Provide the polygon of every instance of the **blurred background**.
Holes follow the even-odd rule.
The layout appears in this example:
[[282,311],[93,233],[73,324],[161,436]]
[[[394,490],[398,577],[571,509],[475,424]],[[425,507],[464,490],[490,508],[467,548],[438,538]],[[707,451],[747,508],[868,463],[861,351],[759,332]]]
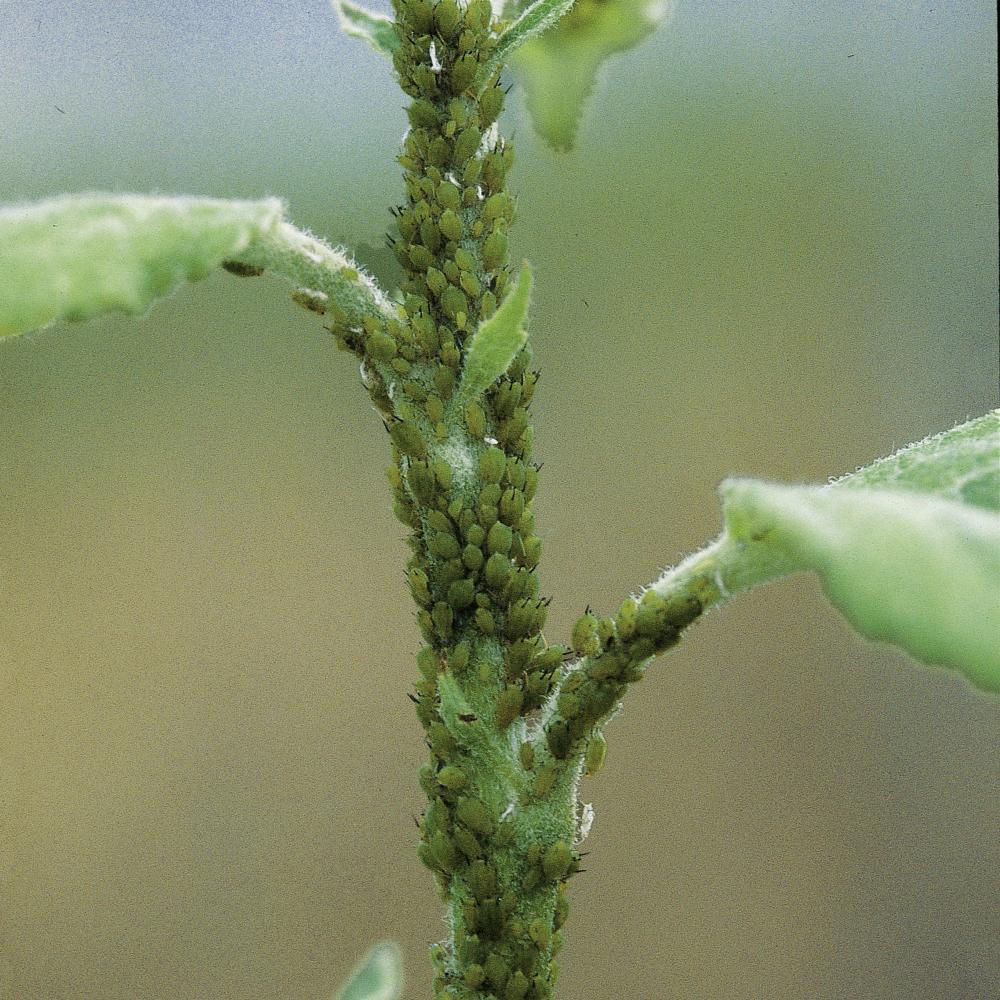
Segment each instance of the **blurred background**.
[[[387,498],[387,441],[350,361],[276,279],[242,281],[221,273],[156,306],[146,318],[55,327],[0,345],[0,990],[2,1000],[323,1000],[374,939],[397,938],[407,958],[407,1000],[430,996],[426,947],[445,932],[431,878],[414,857],[421,733],[406,696],[419,639],[401,573],[407,551]],[[587,603],[606,610],[719,529],[715,484],[729,473],[818,482],[997,405],[995,27],[992,2],[701,3],[688,1],[644,46],[607,64],[574,153],[554,155],[533,134],[516,87],[501,125],[514,138],[520,218],[512,253],[535,263],[534,345],[543,376],[535,402],[544,591],[553,595],[548,638],[558,642]],[[582,790],[596,810],[586,874],[575,880],[559,994],[566,1000],[820,998],[988,1000],[1000,993],[1000,707],[956,678],[854,637],[808,576],[755,592],[704,622],[636,688],[610,732],[608,766]],[[382,238],[402,187],[394,158],[406,120],[387,63],[342,33],[323,0],[239,2],[0,1],[0,201],[91,189],[287,199],[293,220],[349,247],[388,283],[396,277]]]

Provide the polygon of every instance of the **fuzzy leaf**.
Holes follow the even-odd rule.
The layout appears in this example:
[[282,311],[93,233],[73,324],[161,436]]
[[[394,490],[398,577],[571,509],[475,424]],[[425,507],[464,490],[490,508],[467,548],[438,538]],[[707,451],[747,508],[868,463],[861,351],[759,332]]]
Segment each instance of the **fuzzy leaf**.
[[569,150],[574,143],[583,106],[593,88],[600,67],[611,55],[635,47],[672,14],[674,0],[577,0],[571,11],[547,32],[529,40],[510,54],[510,62],[525,87],[528,109],[537,132],[556,150]]
[[174,290],[183,281],[199,280],[220,264],[239,274],[255,274],[267,268],[328,301],[334,301],[351,325],[359,325],[367,314],[390,315],[391,305],[375,285],[345,253],[282,221],[283,204],[275,198],[257,202],[131,195],[85,194],[67,195],[27,205],[0,208],[0,337],[25,332],[56,320],[85,320],[114,310],[140,315],[157,299]]
[[922,661],[955,668],[983,690],[1000,691],[1000,518],[989,512],[918,493],[873,488],[840,490],[817,487],[788,487],[735,479],[722,486],[727,527],[733,542],[745,544],[743,559],[764,555],[761,566],[768,577],[798,570],[816,570],[827,595],[857,630],[868,638],[896,643]]
[[402,990],[402,960],[398,947],[392,942],[381,942],[373,947],[353,971],[348,979],[335,996],[333,1000],[397,1000]]
[[200,280],[223,261],[243,251],[254,238],[276,229],[282,218],[282,204],[274,198],[259,202],[91,194],[62,196],[37,203],[0,209],[0,336],[22,333],[58,319],[83,320],[114,310],[141,315],[154,300],[171,292],[183,281]]
[[864,636],[897,644],[922,661],[958,669],[978,688],[1000,692],[1000,471],[1000,410],[905,448],[824,487],[782,486],[750,480],[732,480],[722,485],[726,530],[715,542],[666,573],[653,587],[664,595],[692,595],[708,608],[759,584],[799,570],[816,570],[830,599]]
[[539,35],[554,25],[573,7],[574,0],[535,0],[516,16],[515,20],[503,30],[498,39],[495,50],[478,74],[480,85],[484,84],[500,65],[508,61],[512,53],[532,38]]
[[532,276],[530,265],[524,263],[516,284],[490,318],[482,322],[470,340],[465,359],[462,379],[455,398],[461,403],[477,398],[506,372],[514,358],[524,345],[528,337],[525,325],[531,296]]
[[392,19],[384,15],[369,11],[347,0],[332,0],[332,5],[338,14],[341,26],[345,33],[352,37],[359,38],[367,42],[377,51],[390,57],[400,48],[400,39]]

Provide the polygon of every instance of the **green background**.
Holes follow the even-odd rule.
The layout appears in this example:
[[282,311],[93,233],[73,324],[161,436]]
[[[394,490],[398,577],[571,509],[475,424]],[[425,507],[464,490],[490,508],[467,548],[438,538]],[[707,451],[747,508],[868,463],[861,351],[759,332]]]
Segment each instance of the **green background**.
[[[414,857],[421,733],[406,696],[418,638],[401,573],[406,551],[386,495],[387,442],[351,361],[273,278],[244,282],[221,273],[155,307],[146,319],[59,326],[0,345],[0,990],[2,1000],[322,1000],[375,938],[396,937],[408,961],[407,1000],[430,994],[425,948],[444,933],[431,877]],[[543,376],[535,401],[543,588],[554,596],[547,637],[558,642],[587,602],[604,611],[718,530],[715,484],[728,473],[817,482],[997,405],[995,23],[988,3],[688,3],[640,49],[609,63],[573,154],[553,155],[532,133],[516,88],[502,123],[514,137],[520,220],[512,250],[535,264],[534,345]],[[1000,702],[853,635],[807,576],[755,592],[704,622],[636,688],[609,734],[609,763],[582,791],[597,811],[585,874],[574,881],[560,989],[565,1000],[827,998],[987,1000],[1000,994]],[[366,47],[343,37],[324,2],[34,2],[4,6],[0,24],[0,201],[92,189],[287,198],[293,220],[349,247],[389,282],[394,272],[381,238],[402,188],[393,159],[406,121],[387,66]]]

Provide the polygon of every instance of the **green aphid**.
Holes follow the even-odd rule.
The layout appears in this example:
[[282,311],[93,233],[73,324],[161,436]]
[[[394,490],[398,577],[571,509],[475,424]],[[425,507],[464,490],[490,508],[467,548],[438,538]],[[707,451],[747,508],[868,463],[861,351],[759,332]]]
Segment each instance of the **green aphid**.
[[427,735],[431,750],[440,760],[446,760],[452,757],[457,750],[457,744],[443,723],[437,722],[429,727]]
[[506,633],[509,639],[517,639],[533,632],[536,615],[536,605],[530,600],[520,599],[511,605],[509,609],[506,624]]
[[529,742],[524,742],[520,744],[518,749],[520,762],[524,771],[529,771],[534,767],[535,754],[534,745]]
[[481,288],[478,279],[470,272],[463,272],[460,278],[460,283],[462,288],[468,295],[474,299],[480,294]]
[[483,860],[478,860],[470,864],[465,877],[470,889],[477,900],[481,902],[495,895],[496,891],[496,871]]
[[436,640],[433,623],[430,612],[425,609],[420,609],[416,616],[418,627],[425,641],[432,642]]
[[376,360],[384,363],[389,361],[397,355],[397,342],[390,336],[383,332],[379,332],[367,338],[366,343],[366,349],[369,355]]
[[[470,401],[465,405],[463,413],[469,433],[475,438],[480,439],[484,437],[487,429],[486,420],[486,415],[480,404],[474,401]],[[480,468],[482,468],[482,458],[480,461]]]
[[479,117],[484,126],[489,126],[497,119],[502,110],[505,96],[502,89],[498,87],[492,87],[483,92],[479,100]]
[[499,502],[499,512],[505,523],[512,525],[518,523],[524,512],[525,502],[523,492],[509,487],[504,493]]
[[479,147],[482,137],[479,128],[475,126],[470,126],[462,131],[455,143],[453,157],[456,165],[461,166],[475,154]]
[[454,390],[455,382],[455,374],[454,370],[444,365],[440,365],[435,371],[433,377],[433,381],[439,395],[445,401],[449,400]]
[[[468,186],[464,188],[462,196],[462,202],[465,207],[470,207],[474,206],[478,203],[480,196],[479,192],[476,187]],[[481,232],[482,223],[480,219],[472,226],[472,233],[477,239]]]
[[430,504],[434,497],[436,484],[433,474],[425,462],[412,462],[407,471],[407,481],[414,496],[421,504],[426,505]]
[[[452,317],[457,313],[461,311],[467,311],[468,307],[468,301],[465,294],[458,288],[450,285],[442,295],[440,301],[441,307],[445,314]],[[444,357],[444,351],[442,351],[442,357]]]
[[432,858],[436,861],[437,865],[442,871],[450,873],[454,871],[460,862],[459,854],[449,837],[441,832],[433,836],[429,842],[430,849]]
[[432,140],[428,148],[427,157],[428,162],[439,167],[443,167],[449,162],[451,155],[451,144],[443,136],[438,136]]
[[431,612],[432,621],[438,634],[443,638],[450,638],[454,621],[454,613],[450,604],[442,601],[438,601],[434,605]]
[[480,42],[479,36],[475,33],[466,29],[460,34],[457,47],[459,52],[464,54],[473,50]]
[[[445,512],[435,509],[428,512],[427,517],[427,522],[428,526],[436,531],[444,532],[450,534],[454,534],[454,526],[449,516]],[[446,558],[453,558],[453,556],[449,556]]]
[[502,492],[500,486],[496,483],[489,483],[481,489],[478,500],[479,504],[483,506],[495,506],[499,503]]
[[420,232],[422,241],[427,248],[433,253],[437,253],[441,245],[441,234],[435,221],[430,218],[421,223]]
[[463,672],[468,665],[471,652],[471,647],[468,641],[464,640],[455,645],[451,652],[448,662],[449,669],[457,674]]
[[600,771],[604,764],[606,758],[607,748],[606,740],[602,733],[595,731],[588,741],[585,759],[585,771],[588,776],[594,776]]
[[468,119],[468,112],[466,102],[459,98],[454,98],[448,103],[447,108],[450,119],[454,121],[458,127],[463,127]]
[[488,956],[484,965],[484,970],[489,981],[492,985],[498,989],[502,989],[510,973],[510,970],[505,960],[499,952],[494,951]]
[[443,532],[437,532],[431,536],[428,545],[429,550],[435,555],[445,559],[451,559],[459,556],[461,550],[457,539],[451,534]]
[[667,601],[663,611],[665,619],[672,625],[679,630],[683,629],[697,618],[702,612],[702,604],[696,597],[684,595],[678,595]]
[[487,550],[489,554],[500,553],[506,554],[510,551],[513,535],[511,529],[505,524],[499,521],[491,527],[487,535]]
[[618,636],[625,641],[629,641],[635,636],[636,632],[638,605],[634,599],[628,598],[621,604],[616,617],[616,628]]
[[414,128],[436,128],[439,122],[439,115],[437,110],[430,101],[420,98],[411,103],[407,110],[407,114],[411,123]]
[[595,655],[600,647],[597,635],[597,618],[588,611],[575,622],[571,635],[571,642],[574,653],[579,657]]
[[456,818],[474,833],[488,837],[493,831],[493,822],[485,805],[478,800],[470,798],[462,798],[458,804],[455,811]]
[[449,80],[452,92],[458,94],[463,92],[472,84],[478,69],[478,62],[474,55],[467,54],[454,61]]
[[543,798],[550,791],[554,784],[558,773],[557,764],[550,762],[541,766],[536,773],[532,786],[532,794],[537,798]]
[[458,209],[461,203],[461,193],[457,187],[449,181],[441,181],[436,190],[435,197],[437,202],[444,209],[450,210],[454,212]]
[[451,791],[457,791],[464,787],[468,782],[467,774],[460,768],[453,765],[447,765],[437,773],[436,778],[438,784]]
[[483,205],[482,216],[486,222],[492,222],[500,218],[509,219],[513,216],[513,202],[509,195],[504,192],[499,192],[488,197]]
[[463,229],[462,223],[460,218],[453,209],[447,208],[442,214],[438,221],[438,226],[443,236],[449,240],[456,241],[460,239],[462,235]]
[[471,527],[475,522],[475,514],[470,508],[463,508],[458,520],[458,525],[463,537],[467,539],[468,533]]
[[468,860],[475,860],[481,857],[482,853],[482,849],[478,840],[472,832],[461,826],[456,826],[452,832],[452,838],[459,849],[465,856]]
[[434,10],[434,22],[438,32],[445,41],[450,41],[456,33],[463,16],[455,0],[440,0]]
[[418,653],[416,657],[419,671],[422,675],[429,680],[435,680],[440,666],[440,660],[433,648],[425,645]]
[[465,166],[462,173],[463,186],[474,186],[477,182],[481,173],[482,167],[482,160],[476,158],[468,160]]
[[426,271],[434,262],[434,256],[428,248],[420,244],[412,244],[409,248],[409,258],[412,265],[417,271]]
[[465,566],[471,571],[475,571],[481,568],[485,560],[484,554],[479,547],[468,544],[462,551],[462,559]]
[[464,533],[466,541],[470,544],[481,548],[485,540],[486,534],[485,530],[477,523],[473,523],[468,527]]
[[402,421],[397,421],[390,426],[390,436],[393,442],[402,454],[422,460],[426,457],[426,445],[420,431],[415,425]]
[[390,363],[391,368],[399,375],[404,376],[409,373],[411,366],[409,362],[404,358],[397,355]]
[[434,267],[429,267],[426,272],[425,278],[428,289],[438,298],[448,285],[447,279],[443,272]]
[[475,595],[475,585],[471,579],[466,578],[453,582],[449,587],[447,596],[449,605],[456,610],[464,609],[473,603]]
[[[461,271],[453,259],[444,260],[442,267],[449,281],[456,284],[460,280]],[[457,254],[461,248],[458,248],[453,252]]]
[[485,608],[479,607],[476,611],[474,617],[475,624],[484,635],[490,635],[494,634],[496,627],[495,620],[493,614]]
[[538,480],[538,470],[533,466],[527,465],[525,471],[525,481],[523,489],[526,501],[529,502],[534,497],[537,490]]
[[546,848],[542,860],[542,870],[546,878],[551,881],[558,881],[565,877],[573,860],[573,852],[567,843],[563,841],[557,841]]
[[483,578],[487,586],[494,591],[500,591],[510,578],[513,572],[513,567],[509,559],[501,553],[495,553],[487,559],[483,572]]
[[503,1000],[524,1000],[531,984],[529,979],[522,970],[516,969],[507,982],[503,996]]
[[551,942],[551,931],[546,921],[539,918],[532,920],[528,927],[528,935],[541,951],[547,952]]
[[466,986],[471,990],[477,990],[486,979],[486,975],[483,966],[476,964],[467,965],[463,974],[463,978]]
[[603,615],[598,621],[597,631],[600,644],[604,648],[616,635],[616,628],[614,619]]
[[563,721],[557,720],[549,724],[546,730],[546,741],[550,751],[556,759],[564,759],[568,754],[571,743],[571,739],[568,725]]
[[431,606],[432,598],[429,589],[429,582],[426,573],[420,569],[414,569],[409,571],[408,576],[408,580],[412,594],[417,603],[427,607]]
[[564,718],[570,720],[580,714],[581,706],[581,702],[579,696],[571,692],[563,692],[559,697],[557,703],[558,710]]
[[476,261],[472,254],[465,248],[459,247],[455,253],[455,263],[461,271],[473,271],[476,266]]
[[540,537],[532,535],[522,539],[524,555],[524,564],[529,567],[535,567],[539,564],[542,548],[542,541]]
[[569,904],[564,885],[560,887],[556,900],[556,904],[554,914],[553,928],[557,930],[564,926],[568,917],[569,909]]
[[463,578],[466,573],[465,567],[460,558],[455,558],[444,561],[437,569],[437,575],[436,583],[439,588],[447,588],[451,583]]
[[[479,469],[482,479],[488,484],[499,484],[507,467],[507,458],[503,451],[495,446],[491,446],[481,456],[479,462]],[[491,495],[491,502],[496,503],[499,499],[499,492],[494,500]]]
[[492,17],[492,6],[489,0],[471,0],[465,12],[464,19],[466,26],[477,33],[483,33],[488,26]]
[[499,695],[497,699],[495,720],[497,727],[501,730],[506,729],[520,713],[524,700],[524,694],[520,686],[508,685]]

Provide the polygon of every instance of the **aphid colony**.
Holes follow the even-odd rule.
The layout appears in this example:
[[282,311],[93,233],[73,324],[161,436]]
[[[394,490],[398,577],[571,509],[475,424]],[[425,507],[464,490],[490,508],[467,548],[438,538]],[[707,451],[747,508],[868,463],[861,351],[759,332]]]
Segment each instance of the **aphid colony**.
[[[575,624],[572,634],[573,651],[585,661],[564,680],[556,702],[556,711],[546,724],[546,744],[555,759],[564,759],[621,700],[628,684],[641,679],[647,660],[677,643],[683,630],[702,613],[702,607],[696,598],[688,597],[667,600],[654,590],[646,590],[638,602],[631,598],[623,602],[615,618],[597,618],[588,610]],[[587,748],[586,766],[590,774],[604,761],[603,737],[598,743],[592,736]]]
[[[401,306],[392,318],[369,317],[354,327],[334,304],[302,302],[308,309],[324,305],[338,344],[361,357],[363,380],[391,436],[393,463],[388,472],[398,519],[412,530],[406,575],[424,640],[414,698],[431,753],[420,778],[430,803],[420,821],[420,857],[434,873],[450,907],[451,941],[435,948],[435,995],[443,999],[543,1000],[551,996],[559,929],[567,913],[563,883],[578,869],[577,855],[564,839],[513,847],[514,823],[482,783],[489,780],[443,719],[438,680],[447,670],[476,706],[458,717],[461,725],[487,727],[498,746],[508,741],[505,732],[518,717],[543,705],[568,649],[546,645],[541,633],[549,603],[540,597],[536,567],[542,550],[531,511],[539,474],[531,460],[532,438],[529,410],[538,377],[526,348],[485,395],[470,399],[460,392],[464,341],[496,310],[508,286],[507,237],[515,202],[503,189],[513,154],[492,129],[505,99],[489,61],[496,44],[490,1],[393,0],[400,45],[393,59],[403,90],[413,98],[402,155],[406,200],[394,212],[397,232],[388,239],[405,271]],[[557,767],[549,758],[525,778],[533,795],[544,796],[556,781]],[[522,753],[521,763],[529,772],[535,763]],[[493,863],[505,856],[502,876]]]

